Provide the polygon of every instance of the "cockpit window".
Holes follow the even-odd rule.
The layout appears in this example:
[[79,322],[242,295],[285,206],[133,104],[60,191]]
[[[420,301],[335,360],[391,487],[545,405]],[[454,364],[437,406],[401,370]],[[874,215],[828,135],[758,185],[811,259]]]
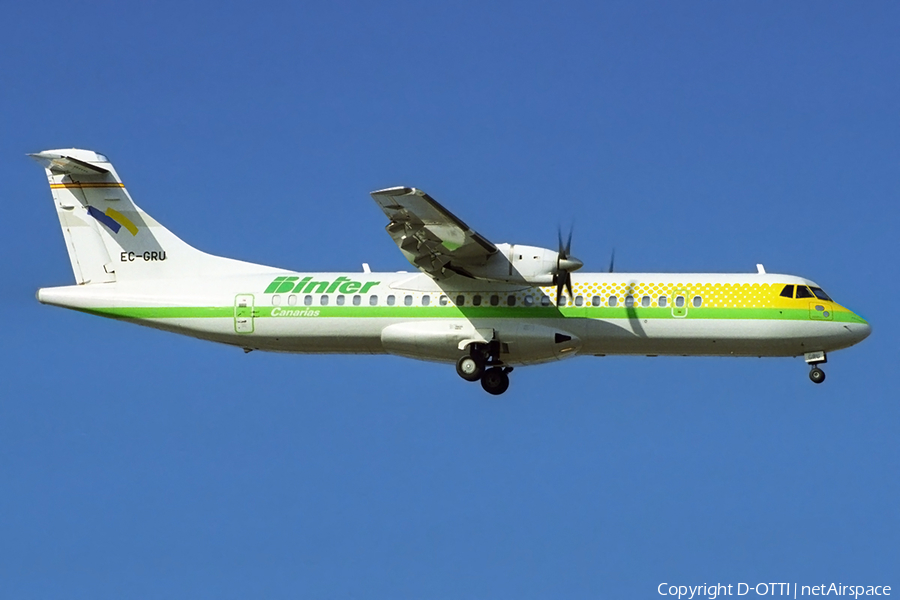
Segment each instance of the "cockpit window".
[[818,299],[828,301],[832,301],[832,299],[826,294],[822,288],[816,287],[809,287],[813,293]]
[[780,296],[789,298],[793,298],[794,290],[794,285],[785,285],[785,286],[782,291],[781,290]]
[[804,298],[812,298],[813,296],[812,294],[806,286],[798,285],[797,288],[796,299]]

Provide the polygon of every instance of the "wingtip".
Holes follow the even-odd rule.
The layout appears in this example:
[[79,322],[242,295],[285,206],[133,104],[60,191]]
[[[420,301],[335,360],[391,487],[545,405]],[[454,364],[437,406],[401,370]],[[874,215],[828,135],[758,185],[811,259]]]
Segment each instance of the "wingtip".
[[402,186],[397,186],[399,187],[394,187],[378,190],[371,192],[371,195],[376,195],[397,196],[406,195],[414,192],[415,188],[406,187]]

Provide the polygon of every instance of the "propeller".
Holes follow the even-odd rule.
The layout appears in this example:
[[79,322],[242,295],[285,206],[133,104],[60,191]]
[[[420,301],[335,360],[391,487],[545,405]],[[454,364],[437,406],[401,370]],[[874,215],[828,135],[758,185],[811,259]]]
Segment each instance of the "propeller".
[[608,272],[613,274],[614,270],[615,252],[615,248],[613,248],[609,265],[609,269]]
[[557,263],[557,269],[554,277],[557,288],[557,303],[562,296],[563,288],[567,291],[570,298],[574,297],[571,281],[571,272],[577,271],[583,266],[583,262],[571,255],[572,228],[570,230],[565,246],[563,244],[561,230],[558,230],[558,235],[559,249]]

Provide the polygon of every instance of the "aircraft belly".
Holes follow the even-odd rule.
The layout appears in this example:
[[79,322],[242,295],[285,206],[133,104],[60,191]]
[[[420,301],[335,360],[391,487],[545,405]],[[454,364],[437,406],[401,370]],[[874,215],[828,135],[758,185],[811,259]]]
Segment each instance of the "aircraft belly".
[[268,318],[256,319],[255,332],[250,336],[258,349],[298,353],[313,353],[368,354],[383,353],[380,341],[383,319],[371,318],[361,318],[300,317],[296,318]]
[[697,355],[720,356],[796,356],[813,350],[836,350],[854,344],[850,330],[839,323],[794,320],[738,319],[719,320],[715,319],[646,319],[621,319],[617,320],[588,320],[581,354]]
[[325,353],[348,354],[384,354],[381,344],[380,334],[384,324],[382,319],[350,319],[336,318],[290,319],[258,318],[254,320],[253,332],[237,333],[234,318],[176,318],[172,319],[143,319],[134,321],[146,326],[203,339],[252,349],[281,352],[319,354]]
[[[234,318],[176,319],[149,319],[137,321],[144,325],[213,341],[262,350],[298,353],[379,354],[388,353],[431,361],[452,362],[460,355],[459,342],[473,338],[474,331],[494,332],[496,339],[505,344],[504,362],[515,365],[549,362],[576,355],[614,355],[796,356],[814,350],[832,351],[852,345],[855,341],[844,324],[831,322],[775,320],[653,319],[476,319],[471,321],[463,319],[307,318],[267,318],[255,318],[253,333],[236,333]],[[548,342],[557,332],[572,336],[573,340],[567,347]]]

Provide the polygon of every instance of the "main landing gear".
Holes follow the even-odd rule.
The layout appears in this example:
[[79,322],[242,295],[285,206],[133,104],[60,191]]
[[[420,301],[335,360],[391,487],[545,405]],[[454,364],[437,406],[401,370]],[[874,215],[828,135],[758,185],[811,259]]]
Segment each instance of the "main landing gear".
[[463,356],[458,361],[456,367],[458,375],[467,381],[473,382],[479,380],[484,372],[485,368],[483,363],[478,361],[472,356]]
[[804,356],[806,363],[810,365],[811,369],[809,373],[809,377],[812,382],[819,384],[825,380],[825,372],[818,367],[819,364],[823,364],[827,362],[827,357],[823,351],[806,353]]
[[499,395],[505,392],[508,388],[510,383],[508,373],[513,368],[509,367],[502,368],[500,367],[492,367],[485,372],[481,379],[482,388],[487,392],[493,395]]
[[483,389],[493,395],[499,395],[505,392],[509,386],[509,374],[514,368],[502,364],[498,357],[499,353],[499,342],[492,342],[488,344],[470,344],[470,352],[468,356],[463,356],[457,361],[456,368],[458,375],[467,381],[473,382],[480,380]]

